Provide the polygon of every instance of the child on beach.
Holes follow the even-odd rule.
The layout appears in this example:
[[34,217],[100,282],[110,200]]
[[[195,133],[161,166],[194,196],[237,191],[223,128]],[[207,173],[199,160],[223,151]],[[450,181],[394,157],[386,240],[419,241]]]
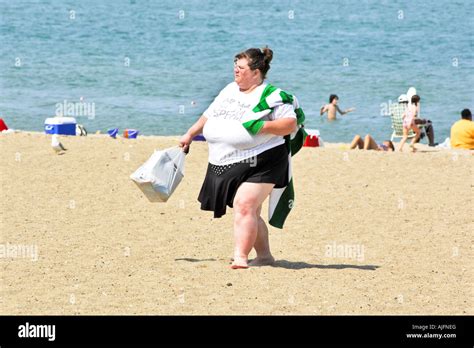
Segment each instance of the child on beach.
[[414,145],[418,140],[420,136],[420,129],[416,126],[415,121],[415,117],[417,116],[420,105],[420,97],[417,95],[412,95],[411,102],[403,116],[403,137],[400,143],[399,151],[403,151],[403,147],[408,137],[408,133],[411,128],[416,134],[412,140],[410,146],[413,152],[417,151]]

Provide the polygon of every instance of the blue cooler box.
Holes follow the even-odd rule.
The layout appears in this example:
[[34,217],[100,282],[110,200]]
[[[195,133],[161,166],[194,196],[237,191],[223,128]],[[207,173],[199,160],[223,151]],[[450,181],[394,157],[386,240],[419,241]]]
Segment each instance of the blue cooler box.
[[74,117],[54,117],[45,119],[44,128],[46,134],[53,134],[72,135],[76,135],[76,121]]

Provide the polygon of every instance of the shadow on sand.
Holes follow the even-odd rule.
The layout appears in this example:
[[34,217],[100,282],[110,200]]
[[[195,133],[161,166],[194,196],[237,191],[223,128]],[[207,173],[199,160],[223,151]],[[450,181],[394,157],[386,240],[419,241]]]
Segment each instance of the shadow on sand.
[[216,261],[216,259],[212,258],[206,259],[202,259],[186,258],[176,258],[175,261],[179,261],[196,262],[201,262],[212,261]]
[[350,269],[369,270],[373,271],[380,267],[376,265],[363,265],[341,264],[331,264],[327,265],[315,264],[311,264],[304,262],[296,262],[285,260],[278,260],[271,266],[274,267],[299,270],[300,269],[318,268],[319,269]]
[[[317,264],[311,264],[304,262],[297,262],[285,260],[277,260],[271,267],[290,269],[296,270],[303,269],[309,269],[313,268],[324,269],[338,269],[336,270],[345,269],[351,269],[368,270],[373,271],[380,267],[376,265],[363,265],[341,264],[331,264],[327,265]],[[218,261],[213,258],[204,259],[186,258],[176,258],[175,261],[197,262]]]

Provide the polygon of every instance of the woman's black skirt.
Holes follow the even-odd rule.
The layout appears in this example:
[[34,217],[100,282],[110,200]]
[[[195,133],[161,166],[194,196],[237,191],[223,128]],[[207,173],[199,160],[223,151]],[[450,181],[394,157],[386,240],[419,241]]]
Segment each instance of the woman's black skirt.
[[245,182],[258,183],[271,183],[275,184],[275,188],[281,188],[288,185],[288,152],[285,144],[283,144],[263,152],[255,157],[247,159],[243,161],[223,166],[214,165],[209,163],[205,179],[197,200],[201,203],[201,210],[214,211],[214,217],[218,218],[226,214],[226,206],[233,207],[233,201],[236,193],[241,183]]

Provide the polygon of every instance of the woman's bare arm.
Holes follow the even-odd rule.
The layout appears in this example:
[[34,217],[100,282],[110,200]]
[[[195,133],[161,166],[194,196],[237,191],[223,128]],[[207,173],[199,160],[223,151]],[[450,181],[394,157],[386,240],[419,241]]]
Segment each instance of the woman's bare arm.
[[204,126],[207,120],[206,116],[201,116],[188,130],[181,138],[179,144],[180,147],[183,147],[183,152],[187,152],[191,143],[192,143],[192,139],[197,135],[202,133],[203,129]]
[[188,129],[187,133],[191,135],[193,137],[197,135],[202,133],[203,129],[204,126],[207,120],[207,117],[203,116],[201,116],[195,123],[195,124]]
[[287,135],[291,133],[296,129],[297,123],[296,119],[287,117],[271,121],[265,121],[264,124],[259,133],[265,134],[271,134],[283,136]]

